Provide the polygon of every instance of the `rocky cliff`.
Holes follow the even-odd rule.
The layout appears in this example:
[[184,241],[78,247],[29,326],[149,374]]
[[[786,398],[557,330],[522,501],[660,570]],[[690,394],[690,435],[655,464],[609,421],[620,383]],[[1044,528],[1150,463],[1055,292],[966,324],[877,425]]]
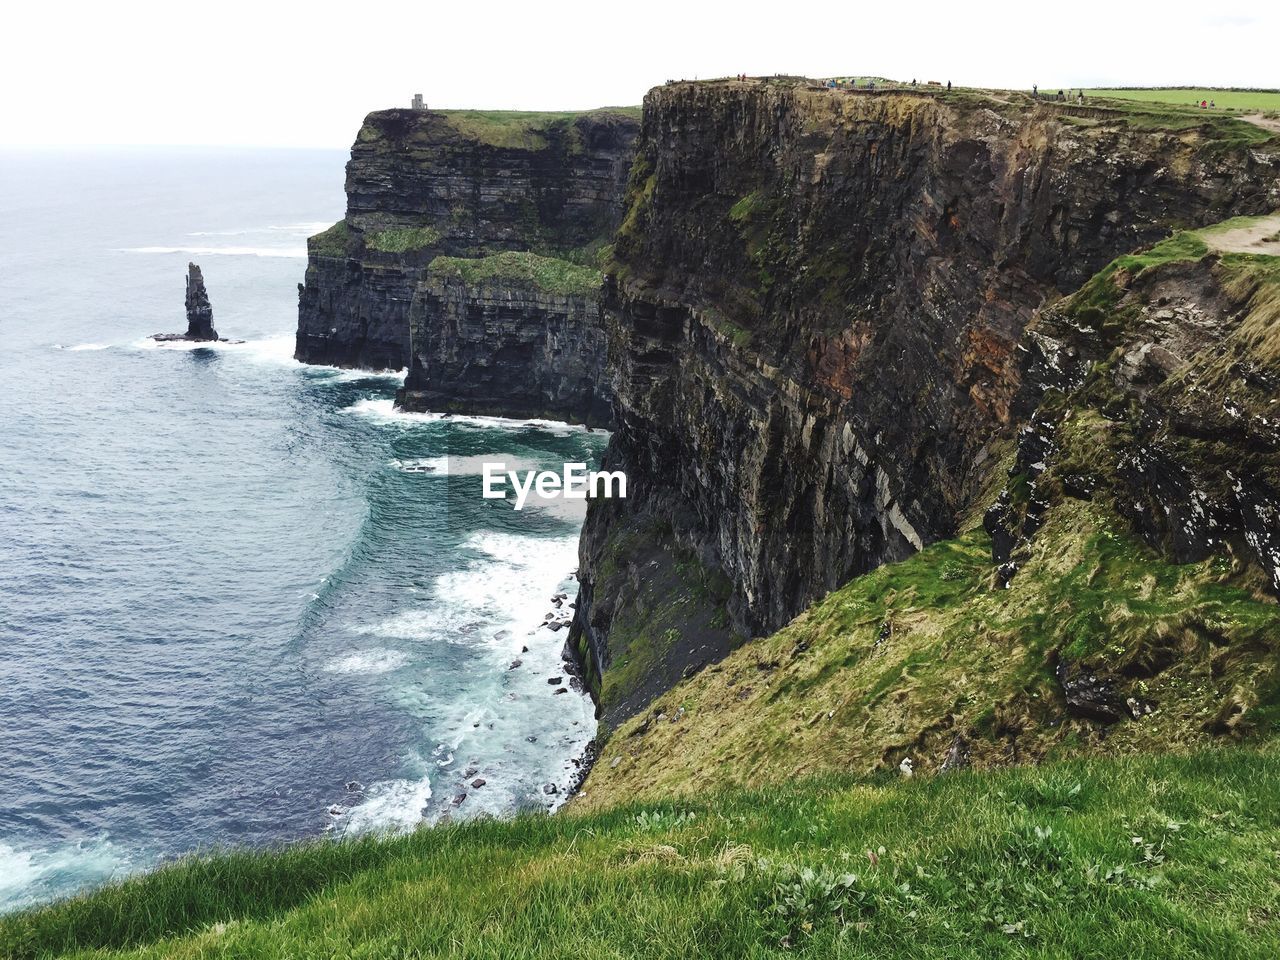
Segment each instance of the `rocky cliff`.
[[211,306],[204,284],[200,266],[190,262],[186,282],[185,305],[188,324],[186,335],[187,339],[206,340],[216,340],[220,338],[213,326],[213,318]]
[[306,362],[377,368],[398,368],[410,365],[409,317],[415,289],[436,256],[478,258],[504,251],[532,251],[578,263],[590,263],[617,223],[638,124],[629,112],[608,110],[577,114],[412,111],[396,109],[370,113],[359,132],[347,168],[348,207],[345,219],[310,241],[306,280],[300,287],[296,357]]
[[611,425],[611,396],[604,376],[606,347],[599,302],[600,275],[597,270],[535,255],[511,252],[480,259],[436,258],[415,291],[410,313],[412,359],[405,386],[396,399],[401,409],[459,412],[483,415],[556,419],[602,426]]
[[582,594],[571,642],[586,664],[606,721],[616,721],[746,637],[773,630],[846,580],[955,533],[983,500],[1024,416],[1025,330],[1040,307],[1079,287],[1114,256],[1163,238],[1172,229],[1280,207],[1277,154],[1265,133],[1238,121],[1168,119],[1116,110],[1075,111],[974,95],[852,94],[786,82],[669,84],[650,93],[604,296],[617,426],[607,458],[630,476],[630,499],[592,503],[581,545]]
[[584,787],[585,803],[599,805],[698,791],[705,782],[758,786],[816,772],[940,772],[963,766],[1030,763],[1081,752],[1120,754],[1274,738],[1280,727],[1280,574],[1275,540],[1280,509],[1280,433],[1275,406],[1280,377],[1280,256],[1256,252],[1260,236],[1280,254],[1280,215],[1182,234],[1110,264],[1078,292],[1041,312],[1026,330],[1022,386],[1035,405],[995,475],[1003,484],[986,516],[966,518],[964,533],[854,579],[815,604],[774,635],[752,642],[676,685],[616,729]]

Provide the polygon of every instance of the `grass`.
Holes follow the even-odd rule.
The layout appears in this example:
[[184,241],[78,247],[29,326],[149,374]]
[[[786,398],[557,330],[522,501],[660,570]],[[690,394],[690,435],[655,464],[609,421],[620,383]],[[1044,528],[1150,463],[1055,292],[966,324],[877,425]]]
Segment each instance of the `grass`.
[[1125,89],[1094,89],[1085,91],[1086,98],[1100,98],[1130,100],[1152,103],[1192,106],[1203,100],[1216,102],[1218,109],[1230,109],[1248,112],[1280,110],[1280,91],[1274,90],[1261,91],[1205,88],[1129,88]]
[[[1209,240],[1218,235],[1242,228],[1247,228],[1261,221],[1264,217],[1236,217],[1201,229],[1177,232],[1168,238],[1145,249],[1118,257],[1092,278],[1065,302],[1066,307],[1078,321],[1097,328],[1107,319],[1114,325],[1124,323],[1127,317],[1110,315],[1124,293],[1123,284],[1151,268],[1173,263],[1199,261],[1210,252]],[[1277,258],[1253,256],[1244,258],[1265,265]],[[1229,263],[1241,263],[1242,256],[1229,254],[1223,259]]]
[[345,257],[350,234],[346,222],[342,219],[324,231],[309,238],[307,244],[309,253],[316,256],[329,257]]
[[514,149],[543,149],[548,145],[552,128],[567,127],[580,117],[592,114],[615,114],[635,119],[640,117],[640,107],[610,107],[592,111],[514,111],[450,110],[438,111],[459,134],[492,146]]
[[46,957],[122,958],[623,958],[900,957],[904,958],[1053,957],[1268,958],[1280,952],[1279,751],[1234,748],[1175,756],[1098,758],[1042,767],[870,781],[841,776],[787,783],[766,791],[717,790],[680,802],[623,805],[603,812],[476,821],[427,829],[398,839],[316,843],[273,853],[239,853],[180,863],[94,894],[0,920],[0,955],[18,960]]
[[[1069,501],[1056,507],[1033,543],[1033,554],[1006,590],[993,589],[989,540],[981,530],[928,548],[906,561],[880,568],[840,588],[775,635],[743,645],[722,661],[677,685],[613,732],[587,782],[587,806],[606,806],[626,797],[653,798],[697,792],[704,783],[771,784],[822,771],[894,769],[908,755],[920,770],[937,766],[957,732],[971,739],[976,763],[1004,763],[1011,742],[1025,759],[1090,750],[1157,750],[1215,742],[1207,726],[1225,702],[1239,696],[1250,710],[1251,732],[1262,737],[1280,732],[1275,656],[1280,652],[1280,607],[1231,579],[1231,565],[1221,558],[1188,565],[1169,564],[1126,532],[1102,504]],[[1181,652],[1169,669],[1122,684],[1122,692],[1161,703],[1155,714],[1102,731],[1094,722],[1067,716],[1052,672],[1059,653],[1123,676],[1172,645]],[[1232,651],[1209,676],[1215,643]],[[653,722],[659,712],[680,722]]]
[[439,230],[429,225],[424,227],[391,229],[373,232],[366,234],[365,243],[368,248],[383,253],[404,253],[428,248],[438,243],[442,236]]
[[598,291],[602,278],[601,273],[595,268],[527,252],[505,252],[482,258],[472,259],[449,257],[438,257],[430,263],[428,274],[433,278],[461,278],[470,285],[487,280],[508,280],[531,283],[539,289],[549,293],[566,296],[590,296]]

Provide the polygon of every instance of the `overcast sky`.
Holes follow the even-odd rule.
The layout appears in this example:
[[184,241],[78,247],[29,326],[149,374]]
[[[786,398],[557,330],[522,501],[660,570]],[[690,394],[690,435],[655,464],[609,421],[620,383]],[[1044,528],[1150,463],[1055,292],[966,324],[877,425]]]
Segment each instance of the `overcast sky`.
[[1144,3],[1080,0],[983,3],[865,0],[753,3],[644,2],[453,2],[445,6],[376,0],[340,3],[253,0],[67,3],[18,1],[6,7],[0,63],[0,144],[201,144],[347,147],[365,112],[407,104],[412,93],[423,92],[430,106],[527,109],[572,109],[639,102],[648,88],[665,80],[735,74],[875,75],[999,87],[1142,85],[1280,86],[1280,4],[1270,0]]

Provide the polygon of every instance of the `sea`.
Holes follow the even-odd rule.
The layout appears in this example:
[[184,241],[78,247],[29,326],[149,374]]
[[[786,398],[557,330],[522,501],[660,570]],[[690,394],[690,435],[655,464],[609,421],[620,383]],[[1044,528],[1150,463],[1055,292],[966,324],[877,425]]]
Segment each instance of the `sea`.
[[[566,620],[573,604],[581,501],[540,501],[516,512],[509,501],[482,498],[481,464],[493,460],[528,469],[597,462],[607,435],[560,423],[397,413],[392,401],[403,374],[301,365],[292,359],[298,287],[305,269],[305,239],[343,216],[342,151],[114,148],[0,152],[0,912],[48,902],[193,853],[416,828],[442,819],[553,809],[565,797],[595,726],[592,706],[561,662]],[[184,282],[188,261],[201,265],[222,344],[156,344],[149,334],[185,331]]]

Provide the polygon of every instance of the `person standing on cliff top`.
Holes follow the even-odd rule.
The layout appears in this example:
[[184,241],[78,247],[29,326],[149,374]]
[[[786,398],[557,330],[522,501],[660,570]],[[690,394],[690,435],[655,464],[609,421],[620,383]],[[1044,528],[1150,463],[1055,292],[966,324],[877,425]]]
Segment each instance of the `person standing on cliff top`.
[[947,84],[947,91],[950,92],[952,88],[952,83],[948,79]]

